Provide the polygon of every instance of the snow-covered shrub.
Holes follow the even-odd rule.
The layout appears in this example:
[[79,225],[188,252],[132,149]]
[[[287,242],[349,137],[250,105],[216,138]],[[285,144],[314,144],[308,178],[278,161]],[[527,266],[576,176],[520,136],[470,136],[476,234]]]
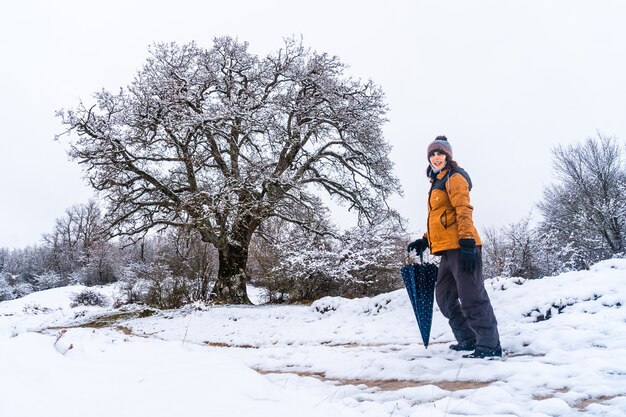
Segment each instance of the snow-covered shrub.
[[117,293],[115,297],[115,305],[118,306],[125,304],[146,304],[147,293],[150,285],[148,278],[151,272],[151,264],[140,262],[134,262],[126,265],[122,268],[119,282],[117,288]]
[[104,307],[109,304],[109,299],[104,295],[96,291],[89,289],[85,289],[79,293],[75,294],[71,297],[72,301],[73,302],[69,305],[73,308],[79,306],[97,306]]
[[189,282],[184,277],[177,277],[168,275],[159,280],[153,280],[147,294],[146,304],[160,308],[177,308],[192,302],[193,300],[191,296],[193,290]]
[[13,279],[12,275],[6,272],[0,272],[0,302],[3,301],[15,299],[14,288],[12,284]]
[[259,280],[258,284],[267,288],[269,293],[269,302],[310,302],[325,296],[361,297],[374,295],[393,290],[402,286],[400,271],[405,253],[406,237],[382,227],[365,227],[349,230],[337,237],[312,235],[299,230],[290,230],[288,235],[270,244],[265,242],[257,242],[257,246],[252,255],[258,268],[254,271]]
[[35,285],[38,291],[54,288],[67,285],[67,280],[62,277],[57,273],[53,271],[46,271],[34,277],[36,282]]
[[2,272],[0,275],[0,301],[5,301],[19,298],[29,294],[35,291],[33,284],[35,281],[31,275],[14,275],[7,272]]
[[339,297],[324,297],[317,300],[311,304],[311,309],[316,312],[321,314],[325,314],[329,312],[333,312],[337,310],[343,299]]
[[137,262],[128,265],[122,269],[120,282],[115,304],[119,305],[132,303],[149,305],[159,308],[177,308],[194,301],[194,295],[197,291],[197,282],[184,277],[174,276],[168,266],[161,263],[145,263]]
[[402,234],[379,227],[362,227],[349,230],[342,236],[342,264],[347,276],[346,285],[342,293],[343,296],[352,297],[358,297],[373,296],[392,291],[402,286],[400,271],[406,256],[406,244],[408,239]]

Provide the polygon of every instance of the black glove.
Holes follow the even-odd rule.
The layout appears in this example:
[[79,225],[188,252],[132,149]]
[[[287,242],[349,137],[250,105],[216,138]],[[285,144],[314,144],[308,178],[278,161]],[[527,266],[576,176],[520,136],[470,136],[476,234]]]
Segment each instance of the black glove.
[[473,272],[476,268],[477,259],[475,239],[460,239],[459,243],[461,247],[460,252],[460,262],[461,268],[463,272]]
[[426,238],[422,238],[416,240],[412,242],[407,245],[407,252],[412,252],[410,251],[414,250],[419,253],[422,253],[427,247],[428,249],[428,242]]

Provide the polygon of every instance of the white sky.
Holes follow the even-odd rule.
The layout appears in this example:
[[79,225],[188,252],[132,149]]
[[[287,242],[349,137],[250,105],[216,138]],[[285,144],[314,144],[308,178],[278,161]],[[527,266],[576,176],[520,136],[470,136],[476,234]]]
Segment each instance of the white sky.
[[454,149],[455,158],[472,175],[476,225],[480,228],[517,221],[528,214],[540,197],[543,186],[551,181],[551,147],[581,141],[599,131],[626,141],[626,1],[554,1],[420,1],[319,0],[308,4],[284,0],[262,1],[149,1],[115,0],[99,2],[24,0],[0,4],[0,127],[0,247],[20,247],[36,243],[70,205],[86,202],[92,193],[82,180],[80,168],[65,155],[66,143],[53,142],[53,135],[63,130],[53,111],[76,106],[80,98],[88,102],[92,93],[103,88],[114,90],[127,86],[146,59],[148,45],[157,41],[196,42],[209,48],[215,36],[230,35],[250,43],[250,49],[262,55],[281,46],[283,36],[302,35],[308,47],[340,56],[356,78],[370,78],[383,87],[391,109],[384,133],[394,148],[391,156],[405,193],[404,198],[394,198],[391,204],[410,220],[410,231],[415,234],[423,232],[428,183],[424,177],[426,145],[439,134],[446,134]]
[[[107,307],[70,307],[71,299],[85,287],[72,286],[33,293],[20,299],[0,303],[0,415],[14,417],[208,416],[301,417],[459,417],[463,416],[522,417],[626,417],[626,259],[612,259],[593,265],[591,269],[528,281],[512,278],[488,279],[485,284],[494,307],[505,358],[493,360],[465,359],[447,346],[455,340],[444,316],[435,307],[429,349],[424,349],[406,291],[402,289],[370,298],[325,297],[310,305],[224,306],[164,310],[144,319],[128,319],[103,328],[80,328],[80,324],[134,310],[132,305],[118,310]],[[117,298],[122,287],[109,286],[90,289]],[[329,382],[306,376],[325,375]],[[538,321],[550,309],[551,319]],[[367,381],[384,389],[367,388]],[[387,389],[378,381],[391,381]],[[134,306],[137,313],[146,306]]]

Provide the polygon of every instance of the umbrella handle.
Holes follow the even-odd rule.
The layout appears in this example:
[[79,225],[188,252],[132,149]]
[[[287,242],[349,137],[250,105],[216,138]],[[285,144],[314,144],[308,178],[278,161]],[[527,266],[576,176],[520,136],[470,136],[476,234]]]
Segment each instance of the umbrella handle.
[[[419,249],[418,251],[420,259],[420,263],[424,263],[423,255],[424,251],[423,249]],[[405,259],[405,264],[409,264],[410,254],[410,252],[407,252],[407,256]]]

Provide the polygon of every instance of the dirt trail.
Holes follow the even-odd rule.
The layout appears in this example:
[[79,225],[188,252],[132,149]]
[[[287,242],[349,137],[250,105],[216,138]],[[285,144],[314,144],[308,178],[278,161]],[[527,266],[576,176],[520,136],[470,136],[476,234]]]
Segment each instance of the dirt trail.
[[448,391],[456,391],[482,388],[490,385],[493,381],[433,381],[411,380],[383,380],[361,379],[350,379],[332,378],[328,377],[323,373],[300,371],[288,371],[274,370],[256,369],[256,371],[262,374],[292,374],[304,377],[311,377],[319,379],[323,381],[330,381],[335,382],[339,385],[364,385],[371,388],[377,388],[384,391],[393,391],[405,388],[419,387],[429,385],[434,385],[441,389]]

